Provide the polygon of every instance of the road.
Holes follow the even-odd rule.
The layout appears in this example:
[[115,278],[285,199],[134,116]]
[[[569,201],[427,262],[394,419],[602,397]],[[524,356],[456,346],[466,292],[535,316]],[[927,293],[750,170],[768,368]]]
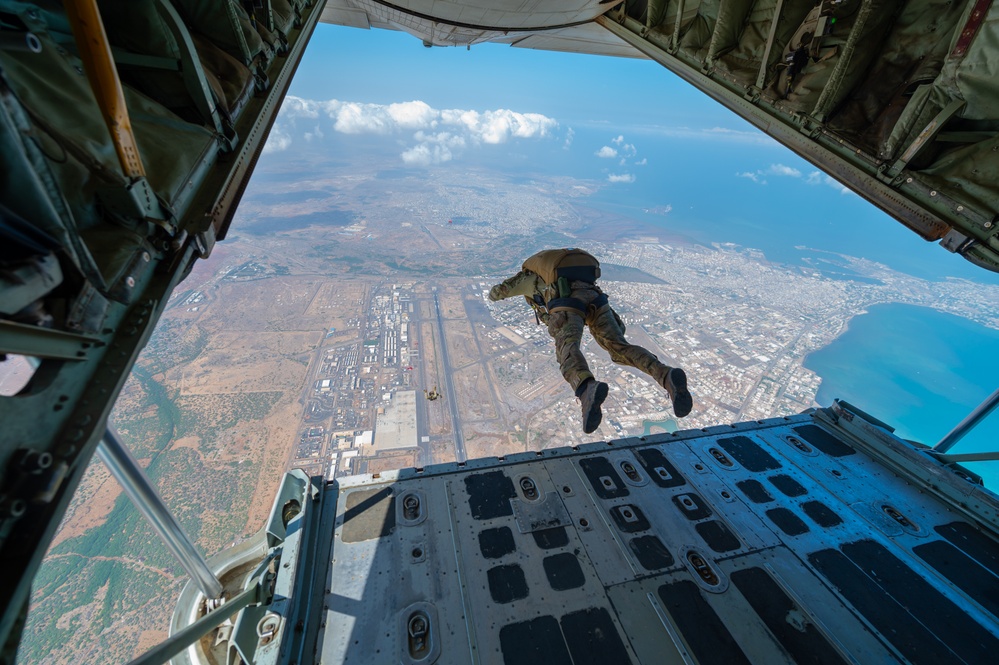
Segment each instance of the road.
[[[427,388],[428,384],[427,373],[422,355],[422,348],[418,345],[422,337],[422,327],[424,323],[421,317],[420,301],[414,295],[410,301],[414,309],[409,316],[409,335],[410,355],[408,359],[409,366],[414,368],[410,373],[410,387],[417,392],[416,406],[417,426],[420,454],[419,466],[426,466],[434,463],[430,433],[428,406],[428,401],[420,395],[421,388]],[[422,442],[425,435],[427,442]]]
[[463,462],[467,460],[461,428],[456,398],[452,378],[452,368],[449,360],[442,314],[440,309],[438,292],[434,289],[434,302],[439,333],[442,371],[446,398],[451,413],[452,425],[454,436],[456,461]]
[[[760,386],[764,379],[771,378],[771,374],[785,355],[787,351],[794,348],[803,336],[812,331],[814,327],[810,325],[801,330],[798,334],[791,342],[786,344],[777,352],[764,369],[759,377],[751,388],[747,393],[740,406],[739,410],[735,416],[734,422],[739,422],[743,420],[745,416],[745,412],[752,403]],[[784,389],[786,389],[787,377],[786,373],[784,374],[782,384],[779,388],[779,394],[783,393]]]

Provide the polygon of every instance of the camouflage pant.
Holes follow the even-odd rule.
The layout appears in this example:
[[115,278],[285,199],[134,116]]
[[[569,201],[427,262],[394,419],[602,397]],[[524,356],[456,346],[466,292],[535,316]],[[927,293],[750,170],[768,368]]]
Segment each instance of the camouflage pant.
[[589,327],[591,333],[599,345],[608,351],[613,362],[637,368],[651,377],[661,386],[671,367],[661,363],[655,355],[642,347],[630,344],[625,338],[625,325],[609,304],[598,309],[591,304],[600,294],[598,290],[573,288],[571,296],[588,304],[585,318],[573,310],[556,311],[548,316],[548,332],[555,341],[556,353],[562,375],[575,392],[586,379],[594,377],[580,348],[584,325]]

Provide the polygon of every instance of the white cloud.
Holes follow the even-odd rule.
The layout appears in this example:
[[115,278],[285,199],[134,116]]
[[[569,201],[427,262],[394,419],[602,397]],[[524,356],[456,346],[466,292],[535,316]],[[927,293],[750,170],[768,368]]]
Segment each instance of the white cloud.
[[770,166],[767,172],[772,175],[800,178],[802,175],[801,171],[792,167],[777,163]]
[[[386,105],[351,102],[337,100],[319,101],[287,96],[267,147],[269,153],[290,148],[293,134],[290,130],[299,121],[325,118],[336,132],[355,135],[360,134],[391,135],[412,132],[413,145],[404,150],[401,156],[405,163],[422,165],[440,163],[452,160],[460,150],[484,144],[495,145],[518,139],[542,139],[550,137],[558,126],[557,121],[541,114],[517,112],[507,109],[481,111],[456,109],[435,109],[424,102],[417,100]],[[308,134],[306,140],[323,137],[321,127]],[[571,142],[574,132],[570,129],[567,135],[566,148]]]
[[749,179],[759,184],[767,184],[766,176],[773,176],[797,178],[802,178],[802,172],[795,168],[778,163],[770,165],[766,170],[757,170],[753,172],[744,172],[736,173],[736,177],[741,177]]
[[438,164],[450,161],[454,157],[452,152],[446,145],[438,145],[420,144],[402,153],[401,157],[405,164],[426,166],[432,164]]
[[751,180],[759,184],[767,184],[766,180],[762,179],[762,171],[757,171],[755,172],[743,172],[734,174],[738,177],[746,178]]
[[741,172],[734,174],[738,177],[746,178],[758,184],[764,185],[768,184],[766,179],[767,175],[800,179],[807,185],[827,185],[839,191],[843,194],[853,194],[851,190],[833,178],[819,171],[814,171],[804,174],[798,169],[775,162],[766,169],[749,172]]
[[574,130],[570,127],[567,131],[566,137],[565,141],[563,145],[563,149],[568,150],[572,144],[575,134]]
[[622,174],[608,174],[608,181],[612,183],[631,183],[635,182],[635,177],[633,174],[626,173]]
[[634,158],[637,154],[637,148],[632,144],[626,143],[624,135],[618,135],[609,142],[618,147],[616,148],[606,145],[602,147],[595,153],[597,157],[609,159],[620,157],[619,166],[625,166],[628,158]]
[[318,124],[313,130],[304,134],[304,137],[306,141],[311,143],[313,139],[322,139],[325,135],[320,126]]
[[825,185],[837,190],[842,194],[854,194],[852,190],[830,176],[818,171],[813,171],[808,174],[804,182],[809,185]]
[[319,118],[320,109],[316,103],[311,101],[291,96],[287,96],[283,102],[281,110],[281,114],[285,114],[300,118],[310,118],[315,119]]
[[635,165],[643,166],[648,164],[647,159],[648,158],[644,158],[640,160],[635,162]]
[[286,150],[292,143],[292,138],[282,125],[276,123],[273,127],[266,142],[261,154],[266,154]]
[[[435,126],[437,112],[424,102],[420,101],[390,104],[386,107],[382,107],[398,127],[409,129],[417,129]],[[380,111],[378,105],[368,105],[377,115]]]

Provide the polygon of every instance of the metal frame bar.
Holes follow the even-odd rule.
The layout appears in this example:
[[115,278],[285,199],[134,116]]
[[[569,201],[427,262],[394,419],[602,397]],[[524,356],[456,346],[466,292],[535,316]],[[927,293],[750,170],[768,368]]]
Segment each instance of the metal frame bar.
[[766,44],[756,82],[756,87],[761,90],[766,82],[766,76],[777,29],[783,10],[784,0],[777,0],[767,39]]
[[180,68],[182,77],[193,102],[204,120],[212,126],[218,134],[226,135],[218,110],[217,104],[203,69],[191,35],[177,11],[168,0],[158,0],[155,5],[159,15],[176,41],[180,51]]
[[931,449],[935,453],[946,453],[995,409],[999,404],[999,388],[979,405]]
[[165,545],[196,583],[207,598],[218,598],[223,593],[223,587],[204,559],[163,501],[129,450],[121,441],[112,428],[108,428],[97,449],[97,454],[122,487],[135,506],[144,516]]
[[202,617],[181,631],[176,633],[141,656],[131,661],[128,665],[162,665],[217,627],[233,615],[251,605],[259,603],[260,583],[254,583],[251,587],[245,590],[217,609]]
[[104,345],[103,341],[95,338],[51,329],[5,321],[0,321],[0,353],[29,356],[39,358],[48,358],[79,361],[87,359],[88,353],[87,349]]
[[946,464],[989,461],[995,461],[999,460],[999,451],[984,452],[974,453],[956,454],[950,455],[946,454],[934,455],[937,459]]

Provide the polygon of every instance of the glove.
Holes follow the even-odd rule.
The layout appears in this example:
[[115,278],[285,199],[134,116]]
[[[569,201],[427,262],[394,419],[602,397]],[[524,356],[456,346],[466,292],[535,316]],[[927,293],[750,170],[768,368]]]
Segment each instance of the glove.
[[503,299],[504,295],[502,291],[502,285],[498,284],[493,286],[489,291],[488,298],[492,301],[498,301]]

